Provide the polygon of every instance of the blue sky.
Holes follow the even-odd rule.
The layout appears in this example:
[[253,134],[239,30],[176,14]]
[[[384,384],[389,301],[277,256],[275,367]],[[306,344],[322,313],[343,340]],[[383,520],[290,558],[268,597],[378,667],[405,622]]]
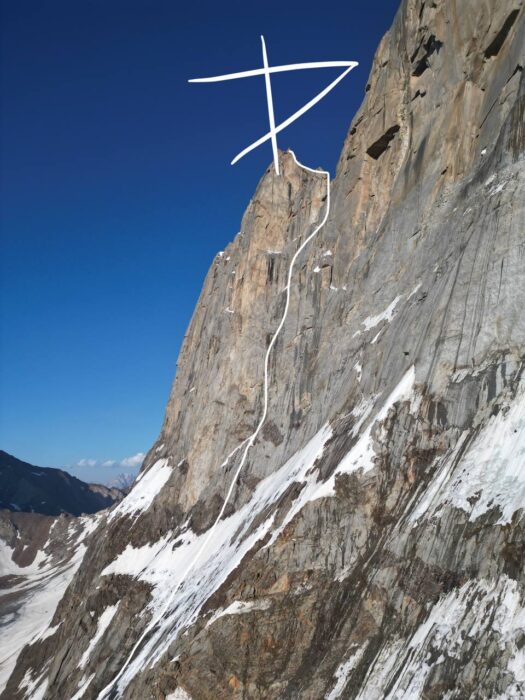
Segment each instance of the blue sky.
[[[254,3],[148,0],[8,1],[2,2],[1,242],[0,261],[0,447],[22,459],[44,466],[62,466],[83,479],[109,481],[119,471],[133,471],[159,432],[181,342],[210,263],[236,234],[244,209],[272,155],[267,143],[232,168],[228,163],[236,153],[268,130],[263,77],[210,85],[189,85],[186,79],[261,67],[260,33],[265,35],[270,65],[323,60],[356,60],[361,64],[317,106],[278,137],[279,147],[292,147],[303,163],[333,170],[352,116],[361,103],[375,48],[394,17],[398,0],[375,0],[322,4],[304,1]],[[272,81],[277,122],[283,120],[337,76],[337,69],[277,75]]]

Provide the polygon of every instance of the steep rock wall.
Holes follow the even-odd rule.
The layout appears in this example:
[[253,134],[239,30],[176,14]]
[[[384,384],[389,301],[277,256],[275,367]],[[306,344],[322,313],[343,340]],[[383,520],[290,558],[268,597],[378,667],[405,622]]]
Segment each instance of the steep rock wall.
[[[328,222],[299,261],[289,316],[271,358],[269,419],[248,458],[227,511],[196,567],[171,596],[219,511],[240,453],[225,458],[254,429],[261,411],[262,367],[265,350],[282,312],[286,274],[293,253],[323,215],[326,198],[323,176],[301,170],[290,154],[281,154],[282,177],[267,169],[234,241],[212,265],[182,349],[163,427],[133,491],[108,517],[53,618],[60,630],[40,647],[38,668],[32,663],[32,647],[23,652],[3,697],[28,698],[20,682],[26,673],[41,680],[44,698],[96,698],[131,658],[109,696],[131,698],[329,698],[520,698],[525,696],[524,622],[525,388],[522,376],[525,351],[524,184],[524,3],[513,0],[405,0],[376,54],[363,106],[352,122],[338,165]],[[166,612],[130,658],[135,642],[163,608]]]

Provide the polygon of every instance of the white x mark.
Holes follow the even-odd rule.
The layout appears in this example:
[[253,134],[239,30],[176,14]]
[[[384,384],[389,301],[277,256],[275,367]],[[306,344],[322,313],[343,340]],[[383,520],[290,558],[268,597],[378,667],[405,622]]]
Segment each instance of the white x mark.
[[[353,61],[340,61],[316,62],[293,64],[272,67],[268,66],[268,61],[265,40],[261,35],[263,59],[263,68],[247,71],[228,74],[206,78],[191,79],[189,82],[196,83],[217,82],[242,78],[264,75],[265,81],[270,131],[240,152],[231,162],[232,166],[251,151],[268,140],[271,140],[275,170],[279,175],[279,167],[276,135],[304,114],[330,92],[358,63]],[[345,69],[338,77],[306,104],[277,126],[275,122],[270,74],[274,73],[315,68],[332,68],[335,67],[344,67]]]

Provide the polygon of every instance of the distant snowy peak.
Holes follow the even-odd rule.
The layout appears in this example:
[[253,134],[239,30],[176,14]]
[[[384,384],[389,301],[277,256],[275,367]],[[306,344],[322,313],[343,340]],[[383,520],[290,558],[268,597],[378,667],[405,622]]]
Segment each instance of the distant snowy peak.
[[123,493],[123,494],[127,494],[131,489],[136,479],[136,475],[129,473],[120,473],[108,483],[108,487],[117,489]]

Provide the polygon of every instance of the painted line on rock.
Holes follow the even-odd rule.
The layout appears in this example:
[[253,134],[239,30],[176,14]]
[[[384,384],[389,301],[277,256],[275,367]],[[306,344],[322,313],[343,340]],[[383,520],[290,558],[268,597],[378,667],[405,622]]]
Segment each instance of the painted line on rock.
[[[317,170],[306,166],[298,161],[293,151],[289,150],[296,164],[303,169],[316,174],[323,174],[326,178],[326,204],[324,217],[321,222],[299,247],[293,256],[289,266],[287,278],[285,307],[279,324],[271,339],[265,355],[264,368],[264,392],[263,413],[253,433],[238,445],[226,458],[222,465],[226,465],[233,455],[245,445],[245,448],[226,495],[222,506],[202,545],[178,581],[161,611],[147,626],[135,644],[119,672],[101,692],[98,696],[98,700],[103,700],[108,697],[110,692],[122,677],[132,660],[135,654],[146,638],[162,620],[169,609],[178,591],[196,565],[212,538],[230,500],[238,478],[244,466],[250,449],[253,445],[266,420],[268,411],[269,377],[269,365],[270,355],[285,323],[289,310],[291,295],[291,281],[296,260],[304,249],[326,224],[330,211],[330,175],[329,171]],[[126,685],[121,689],[117,687],[117,698],[125,690]]]

